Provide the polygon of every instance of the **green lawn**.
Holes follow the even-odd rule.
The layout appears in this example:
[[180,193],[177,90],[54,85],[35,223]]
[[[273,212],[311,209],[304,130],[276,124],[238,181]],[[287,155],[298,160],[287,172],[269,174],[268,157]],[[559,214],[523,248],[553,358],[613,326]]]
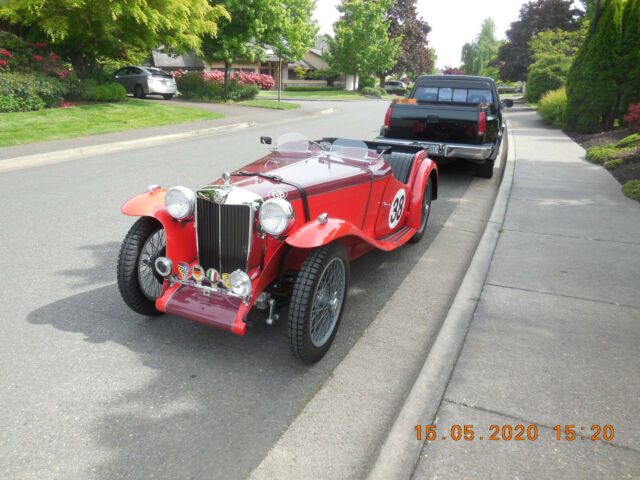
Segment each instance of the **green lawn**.
[[300,108],[299,104],[284,102],[280,102],[272,100],[262,99],[252,99],[238,102],[239,105],[242,105],[281,110],[289,110],[293,109]]
[[[298,98],[302,99],[307,98],[336,99],[347,100],[362,100],[367,99],[358,92],[339,90],[333,91],[330,90],[326,91],[281,91],[281,97],[286,98]],[[258,95],[259,98],[277,98],[277,91],[272,90],[270,91],[260,91]],[[389,99],[394,98],[390,95],[386,95],[382,98]]]
[[225,115],[185,107],[181,107],[155,102],[129,99],[124,102],[80,105],[68,108],[56,108],[30,112],[0,113],[0,146],[5,146],[76,137],[173,124],[221,118]]

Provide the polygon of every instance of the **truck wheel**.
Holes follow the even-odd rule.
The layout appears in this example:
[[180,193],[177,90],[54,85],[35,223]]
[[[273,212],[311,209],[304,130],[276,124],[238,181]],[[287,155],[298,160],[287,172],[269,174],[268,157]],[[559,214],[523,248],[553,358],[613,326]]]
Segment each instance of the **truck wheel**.
[[482,164],[476,164],[475,175],[482,178],[492,178],[494,165],[494,160],[487,160]]
[[427,229],[427,224],[429,216],[432,196],[431,190],[432,192],[431,178],[429,178],[427,182],[423,196],[422,202],[421,221],[421,227],[409,240],[410,243],[416,243],[420,241],[424,235]]
[[155,301],[161,294],[163,283],[162,277],[156,272],[154,264],[156,257],[165,255],[166,249],[166,242],[165,231],[156,220],[149,217],[142,217],[135,222],[125,237],[120,250],[117,268],[117,281],[119,290],[124,301],[133,311],[146,316],[154,316],[163,314],[155,308]]
[[303,362],[310,364],[319,361],[329,349],[336,334],[344,309],[349,278],[349,260],[346,248],[339,241],[329,245],[313,249],[305,260],[294,285],[289,311],[288,324],[288,334],[290,350],[294,356]]

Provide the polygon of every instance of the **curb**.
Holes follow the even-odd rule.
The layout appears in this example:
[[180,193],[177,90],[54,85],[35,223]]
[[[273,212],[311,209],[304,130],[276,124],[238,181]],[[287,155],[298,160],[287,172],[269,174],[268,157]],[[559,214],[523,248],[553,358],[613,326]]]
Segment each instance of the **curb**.
[[235,124],[164,135],[155,136],[90,146],[62,150],[11,158],[0,161],[0,173],[80,159],[87,157],[117,152],[124,150],[159,145],[187,138],[215,134],[242,128],[248,128],[254,124],[245,122]]
[[507,151],[507,161],[498,193],[490,217],[472,260],[431,350],[419,374],[378,453],[369,472],[368,479],[378,480],[410,478],[425,446],[426,441],[419,442],[410,434],[417,423],[434,421],[450,378],[464,343],[471,322],[477,306],[499,237],[499,231],[504,221],[513,180],[515,160],[515,146],[512,136],[508,134]]

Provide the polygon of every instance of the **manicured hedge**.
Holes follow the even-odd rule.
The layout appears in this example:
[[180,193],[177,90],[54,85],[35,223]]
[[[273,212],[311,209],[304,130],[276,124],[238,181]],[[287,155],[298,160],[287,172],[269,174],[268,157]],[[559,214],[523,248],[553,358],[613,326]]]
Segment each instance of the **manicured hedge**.
[[540,100],[538,106],[538,111],[545,122],[562,129],[566,127],[567,95],[564,87],[559,89],[545,93]]

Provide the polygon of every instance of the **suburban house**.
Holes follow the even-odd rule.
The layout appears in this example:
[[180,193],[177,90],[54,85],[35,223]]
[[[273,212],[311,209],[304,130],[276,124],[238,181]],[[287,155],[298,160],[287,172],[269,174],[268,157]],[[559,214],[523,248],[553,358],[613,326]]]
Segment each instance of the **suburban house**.
[[[292,62],[284,62],[277,56],[272,47],[265,46],[265,57],[260,61],[251,61],[239,59],[232,64],[232,71],[252,72],[271,75],[275,81],[276,89],[281,76],[283,86],[307,86],[322,87],[327,85],[326,80],[313,80],[306,78],[300,79],[295,71],[296,67],[301,67],[309,72],[329,68],[323,57],[328,48],[328,44],[325,36],[319,36],[313,48],[306,52],[302,59]],[[207,62],[200,58],[190,54],[185,54],[174,56],[159,49],[153,51],[151,55],[153,66],[169,71],[181,70],[186,71],[202,70],[207,71],[224,70],[224,62]],[[340,74],[333,83],[336,88],[344,88],[346,84],[353,86],[353,77]]]

